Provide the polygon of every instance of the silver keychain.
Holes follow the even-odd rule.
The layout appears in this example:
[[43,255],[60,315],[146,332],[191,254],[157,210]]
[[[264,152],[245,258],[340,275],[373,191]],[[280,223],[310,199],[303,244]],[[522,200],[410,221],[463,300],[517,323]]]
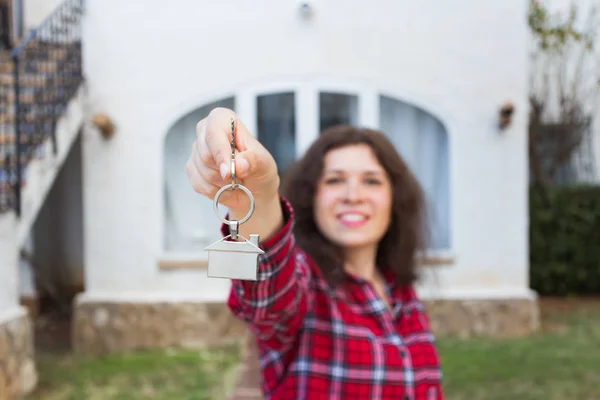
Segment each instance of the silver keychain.
[[[231,175],[232,183],[224,186],[217,192],[213,201],[213,210],[222,222],[229,226],[230,234],[205,248],[209,255],[207,276],[213,278],[222,278],[257,281],[258,269],[258,256],[265,253],[259,247],[259,234],[250,234],[248,240],[239,234],[239,226],[250,219],[254,211],[255,205],[253,196],[250,190],[244,186],[236,182],[235,171],[235,123],[232,117],[231,124],[232,133],[231,146]],[[218,209],[218,199],[228,189],[232,190],[241,189],[247,194],[250,200],[250,208],[248,214],[240,220],[228,220],[221,216]],[[227,241],[228,237],[235,241]],[[239,236],[244,240],[238,241]]]

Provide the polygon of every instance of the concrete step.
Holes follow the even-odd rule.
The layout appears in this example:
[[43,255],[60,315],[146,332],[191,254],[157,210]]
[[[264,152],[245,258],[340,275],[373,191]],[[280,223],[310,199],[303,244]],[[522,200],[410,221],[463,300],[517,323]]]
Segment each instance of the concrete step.
[[240,367],[235,390],[228,400],[258,400],[262,399],[262,391],[260,387],[261,379],[261,374],[258,355],[258,350],[255,341],[249,336],[245,341],[242,353],[242,364]]

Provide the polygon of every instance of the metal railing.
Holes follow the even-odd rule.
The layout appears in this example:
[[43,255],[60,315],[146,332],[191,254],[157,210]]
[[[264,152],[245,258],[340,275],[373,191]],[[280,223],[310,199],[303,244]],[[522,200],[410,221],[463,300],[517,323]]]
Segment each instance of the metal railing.
[[14,209],[18,216],[21,210],[21,189],[24,182],[25,170],[29,162],[36,156],[41,156],[42,144],[50,139],[56,153],[56,125],[71,99],[77,91],[82,81],[81,20],[83,12],[83,0],[65,0],[40,26],[28,33],[25,37],[10,53],[0,54],[0,214]]

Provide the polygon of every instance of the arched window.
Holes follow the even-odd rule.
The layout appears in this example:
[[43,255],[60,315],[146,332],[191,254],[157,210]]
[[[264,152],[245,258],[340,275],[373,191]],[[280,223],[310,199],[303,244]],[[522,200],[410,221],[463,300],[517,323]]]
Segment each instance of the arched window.
[[[234,109],[234,98],[226,98],[203,106],[189,113],[178,120],[170,129],[165,137],[164,160],[165,239],[165,250],[169,252],[194,253],[203,254],[203,248],[220,238],[219,230],[221,222],[213,213],[212,201],[192,190],[184,168],[191,152],[191,146],[196,136],[196,123],[208,115],[214,107],[223,107]],[[226,213],[225,208],[221,212]]]
[[273,155],[282,176],[305,147],[315,139],[321,131],[334,124],[345,123],[367,126],[380,130],[386,134],[415,174],[425,191],[429,215],[431,219],[432,250],[450,250],[451,242],[449,179],[449,147],[447,131],[441,121],[421,108],[388,95],[382,95],[370,89],[356,88],[348,91],[321,87],[312,83],[308,85],[282,86],[280,90],[268,90],[261,92],[260,87],[245,91],[237,97],[225,98],[203,106],[179,119],[170,129],[165,140],[165,249],[167,253],[183,253],[200,258],[205,258],[203,248],[221,237],[219,232],[220,220],[214,216],[211,201],[195,193],[190,186],[184,169],[195,137],[195,125],[215,107],[221,106],[233,109],[237,106],[248,128]]

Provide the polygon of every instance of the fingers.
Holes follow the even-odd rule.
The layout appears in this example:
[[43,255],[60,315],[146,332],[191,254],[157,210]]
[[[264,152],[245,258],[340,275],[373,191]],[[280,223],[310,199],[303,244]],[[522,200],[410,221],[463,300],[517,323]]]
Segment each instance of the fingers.
[[186,172],[192,187],[195,192],[207,196],[211,196],[212,189],[210,184],[203,179],[191,157],[186,164]]
[[188,174],[195,190],[210,196],[216,193],[217,189],[227,184],[231,177],[231,122],[233,117],[235,132],[235,168],[236,178],[243,180],[250,177],[267,179],[269,174],[273,172],[274,161],[270,155],[248,131],[233,111],[222,108],[216,108],[210,112],[209,116],[198,123],[196,128],[197,134],[197,139],[193,146],[188,169]]
[[213,159],[215,165],[218,169],[223,180],[228,177],[230,173],[231,151],[231,121],[232,117],[236,126],[238,123],[236,115],[230,110],[222,108],[213,109],[207,118],[204,135],[204,139],[208,149]]
[[260,171],[261,163],[260,158],[255,151],[251,150],[247,150],[236,155],[236,175],[241,179],[243,179],[256,172],[256,171]]
[[[225,183],[218,171],[213,167],[208,166],[203,160],[197,149],[203,146],[198,146],[194,143],[191,156],[186,165],[186,170],[187,172],[193,187],[196,192],[212,197],[216,194],[220,187],[224,186]],[[203,154],[209,154],[206,150]]]
[[[201,172],[204,177],[214,184],[223,186],[226,183],[216,166],[214,159],[205,142],[200,142],[192,147],[192,159],[197,169]],[[239,158],[240,151],[235,150],[235,159],[236,177],[244,177],[248,175],[244,172],[248,171],[248,163],[246,160]],[[230,179],[230,165],[228,162],[228,179]]]
[[[206,132],[207,118],[200,120],[196,127],[197,139],[194,143],[192,150],[192,155],[191,159],[194,160],[194,154],[199,154],[199,161],[212,168],[216,168],[216,163],[215,165],[214,159],[207,147],[205,138]],[[195,149],[196,153],[193,153]]]

